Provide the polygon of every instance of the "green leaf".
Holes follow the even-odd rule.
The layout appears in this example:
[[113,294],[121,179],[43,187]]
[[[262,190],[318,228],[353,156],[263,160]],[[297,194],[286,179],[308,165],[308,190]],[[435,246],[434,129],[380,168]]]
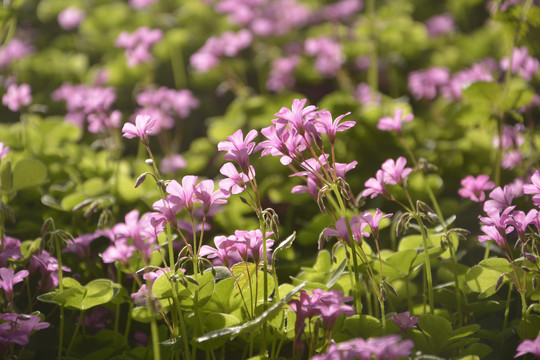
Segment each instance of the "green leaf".
[[292,232],[294,233],[292,234],[284,240],[274,249],[272,259],[275,259],[278,253],[291,247],[293,243],[296,238],[296,232]]
[[[512,269],[507,259],[499,258],[490,258],[480,262],[479,264],[473,267],[467,272],[466,281],[467,286],[473,291],[480,293],[479,298],[482,299],[491,296],[496,292],[495,287],[501,276],[505,273],[510,273]],[[502,283],[507,282],[508,280],[507,276],[503,276]]]
[[527,20],[526,21],[530,24],[535,27],[539,27],[540,25],[540,7],[536,6],[531,6],[533,7],[530,7],[526,15]]
[[535,314],[529,314],[526,318],[520,321],[518,328],[518,333],[521,340],[530,339],[535,339],[540,332],[540,316]]
[[383,334],[381,322],[378,319],[368,315],[354,315],[345,319],[343,326],[339,334],[336,335],[336,341],[343,341],[359,337],[366,338],[379,336]]
[[8,193],[11,191],[12,185],[12,180],[13,178],[11,162],[10,160],[6,160],[8,161],[3,162],[0,168],[0,173],[1,189],[3,193]]
[[262,321],[270,318],[277,314],[278,311],[299,291],[304,287],[306,283],[304,282],[296,287],[279,301],[271,306],[267,309],[259,316],[253,320],[245,323],[243,325],[231,327],[224,329],[212,331],[196,339],[196,342],[201,343],[213,339],[225,336],[230,338],[238,335],[243,332],[250,331],[258,327]]
[[13,183],[12,190],[15,191],[25,188],[39,185],[46,179],[47,175],[47,169],[45,165],[38,160],[26,158],[19,161],[15,164],[13,171]]
[[193,301],[195,292],[198,291],[198,305],[202,307],[211,299],[215,286],[214,277],[211,271],[206,272],[202,274],[197,274],[192,277],[198,284],[191,282],[186,279],[181,278],[186,276],[179,269],[173,277],[170,271],[156,279],[152,286],[152,293],[159,299],[173,298],[173,290],[177,295],[181,307],[185,309],[191,309],[195,303]]
[[495,108],[498,104],[502,95],[502,91],[501,87],[498,83],[494,82],[475,82],[463,91],[463,98],[467,100],[472,104],[482,103],[486,103],[490,105],[490,107]]
[[327,288],[331,288],[340,278],[344,271],[347,264],[347,259],[344,259],[340,264],[337,269],[333,272],[330,278],[326,284]]

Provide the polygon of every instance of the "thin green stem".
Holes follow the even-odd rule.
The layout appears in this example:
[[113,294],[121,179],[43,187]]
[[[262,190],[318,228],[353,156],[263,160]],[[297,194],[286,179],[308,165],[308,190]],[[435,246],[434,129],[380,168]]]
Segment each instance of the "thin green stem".
[[[65,355],[66,359],[69,359],[69,356],[72,349],[74,345],[76,339],[78,335],[78,333],[84,318],[84,311],[81,311],[80,317],[73,335]],[[115,333],[115,339],[116,337],[116,331]]]
[[[61,254],[60,243],[59,239],[57,235],[53,235],[54,237],[58,266],[59,290],[61,294],[63,291],[63,280],[62,261]],[[64,306],[60,304],[60,328],[58,352],[58,360],[62,359],[63,342],[64,336]]]
[[510,307],[513,284],[511,281],[509,284],[509,286],[507,298],[504,315],[503,327],[502,330],[504,331],[506,329],[508,322]]
[[160,350],[159,337],[157,322],[154,315],[153,308],[151,314],[152,314],[151,325],[152,346],[153,352],[153,359],[156,360],[160,360],[161,358]]

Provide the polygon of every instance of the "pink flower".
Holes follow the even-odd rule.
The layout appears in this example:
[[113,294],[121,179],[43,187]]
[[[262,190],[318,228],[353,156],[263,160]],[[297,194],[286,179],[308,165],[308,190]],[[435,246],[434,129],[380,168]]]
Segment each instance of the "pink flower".
[[293,87],[295,83],[294,73],[293,75],[294,70],[300,62],[300,58],[297,54],[289,57],[280,58],[272,62],[271,69],[268,75],[268,79],[266,85],[267,89],[274,92],[279,92]]
[[367,189],[362,192],[362,197],[366,197],[370,196],[372,199],[379,195],[386,196],[390,195],[388,191],[385,187],[385,174],[383,170],[378,170],[376,174],[376,178],[371,178],[366,181],[364,185]]
[[395,131],[399,134],[401,134],[402,128],[403,123],[412,121],[414,118],[414,114],[409,114],[403,117],[403,109],[399,108],[395,110],[393,117],[384,117],[379,120],[377,127],[379,130],[390,131]]
[[253,151],[256,143],[251,141],[259,134],[256,130],[251,130],[244,139],[242,130],[238,129],[233,135],[227,137],[228,141],[222,141],[218,143],[218,150],[228,152],[224,155],[225,160],[234,161],[238,163],[243,172],[249,172],[249,156]]
[[220,173],[227,177],[219,182],[219,186],[224,190],[229,191],[233,194],[238,194],[242,192],[246,189],[246,183],[254,177],[255,173],[255,169],[250,165],[248,175],[241,172],[239,173],[236,168],[232,163],[226,163],[220,168]]
[[384,216],[382,211],[378,209],[376,209],[375,214],[371,214],[371,212],[367,211],[364,212],[360,214],[361,221],[367,223],[365,224],[369,225],[374,238],[378,240],[378,235],[379,225],[380,221],[384,218],[388,218],[392,216],[394,214],[390,213],[385,215]]
[[[522,47],[518,48],[514,48],[512,56],[512,66],[511,73],[518,73],[521,77],[527,81],[530,81],[536,74],[540,66],[540,61],[530,56],[527,47]],[[505,71],[509,69],[510,64],[510,60],[507,56],[500,61],[501,70]]]
[[231,195],[227,190],[219,189],[214,192],[214,184],[213,180],[203,180],[196,186],[194,191],[196,199],[203,204],[204,212],[205,215],[209,213],[211,206],[215,204],[223,204],[227,203],[227,198]]
[[140,10],[148,7],[154,3],[155,3],[159,0],[130,0],[129,3],[130,7],[134,9]]
[[123,32],[119,35],[115,43],[116,47],[118,47],[126,49],[125,54],[127,58],[127,62],[129,67],[148,62],[152,60],[151,47],[161,39],[163,35],[162,29],[151,29],[145,26],[138,28],[134,33]]
[[384,180],[385,184],[392,185],[398,185],[403,186],[403,182],[412,171],[412,168],[405,168],[406,163],[406,159],[403,157],[399,157],[396,161],[389,159],[385,161],[382,165],[382,169],[384,172]]
[[526,194],[531,194],[535,195],[532,198],[533,202],[535,206],[540,206],[540,173],[537,169],[531,177],[532,184],[527,184],[523,185],[523,193]]
[[136,121],[135,125],[131,123],[127,123],[123,125],[122,132],[124,137],[128,138],[132,138],[139,137],[139,138],[143,144],[148,144],[148,135],[153,135],[154,126],[157,120],[147,115],[138,115],[135,121]]
[[13,112],[19,111],[23,106],[27,106],[31,104],[32,100],[31,90],[30,85],[24,83],[18,86],[16,84],[12,84],[7,88],[7,93],[3,95],[2,99],[2,103],[9,108]]
[[332,120],[332,115],[327,111],[317,111],[317,117],[315,121],[315,125],[318,132],[322,134],[326,134],[331,144],[334,144],[337,132],[344,131],[354,126],[357,123],[354,121],[347,121],[340,124],[340,121],[346,116],[350,114],[350,112],[337,117],[335,120]]
[[304,49],[306,54],[313,56],[315,56],[315,68],[320,74],[326,77],[333,77],[341,67],[344,62],[343,47],[340,43],[335,41],[329,37],[321,36],[316,38],[308,38],[305,42]]
[[493,211],[501,211],[512,205],[511,204],[516,195],[512,191],[511,187],[506,185],[504,188],[498,187],[491,191],[489,195],[490,200],[487,200],[484,204],[483,208],[486,213],[489,213]]
[[182,177],[182,186],[176,180],[172,180],[167,187],[166,190],[170,195],[169,202],[177,205],[182,204],[190,213],[193,211],[194,203],[198,201],[195,196],[195,184],[199,178],[197,176],[190,175]]
[[4,291],[10,303],[14,302],[13,301],[13,286],[18,283],[23,281],[30,273],[26,270],[22,270],[16,273],[15,273],[13,269],[7,268],[0,268],[0,286]]
[[520,345],[516,348],[517,352],[514,358],[530,353],[537,357],[537,359],[540,359],[540,333],[534,340],[527,339],[520,343]]
[[[345,241],[348,244],[350,240],[350,237],[347,225],[344,216],[335,222],[335,230],[331,228],[326,228],[323,232],[324,236],[328,238],[333,236],[338,237]],[[369,233],[364,231],[364,230],[367,225],[367,223],[361,221],[361,218],[355,216],[350,219],[349,223],[352,233],[352,238],[360,244],[361,244],[364,237],[369,237]]]
[[71,30],[77,28],[85,16],[85,12],[82,10],[75,7],[69,7],[64,10],[58,15],[58,22],[62,29],[67,30]]
[[453,16],[448,13],[436,15],[427,20],[425,24],[430,37],[436,37],[442,35],[451,33],[455,31],[455,24]]
[[492,181],[489,181],[489,175],[479,175],[476,177],[469,175],[461,181],[462,188],[458,192],[461,197],[465,198],[469,198],[475,202],[483,202],[485,199],[485,195],[484,191],[493,189],[495,185]]
[[122,264],[127,265],[130,258],[136,250],[135,246],[129,245],[127,239],[123,238],[116,241],[111,245],[103,252],[101,256],[104,263],[113,263],[116,261],[120,261]]
[[199,256],[205,256],[211,259],[216,259],[218,264],[231,268],[233,265],[242,261],[242,258],[241,258],[237,248],[237,239],[235,235],[232,235],[228,237],[222,236],[216,236],[214,239],[215,248],[205,245],[201,247]]
[[296,130],[298,134],[302,135],[307,132],[315,135],[316,131],[313,121],[312,113],[316,110],[316,107],[312,105],[305,107],[307,99],[295,99],[292,104],[291,109],[283,107],[274,115],[278,118],[272,121],[273,123],[285,126],[289,124],[289,128]]
[[417,324],[419,320],[416,316],[411,316],[409,311],[404,312],[399,314],[395,314],[392,316],[392,320],[400,329],[403,332],[410,328],[417,328],[416,324]]
[[184,168],[188,165],[187,164],[183,156],[179,154],[172,154],[162,159],[160,168],[161,172],[168,174],[173,174],[175,173],[179,170]]
[[424,98],[428,100],[434,100],[441,90],[443,86],[447,85],[450,80],[450,71],[444,67],[430,67],[432,68],[410,72],[408,78],[408,86],[409,90],[415,99],[418,100]]

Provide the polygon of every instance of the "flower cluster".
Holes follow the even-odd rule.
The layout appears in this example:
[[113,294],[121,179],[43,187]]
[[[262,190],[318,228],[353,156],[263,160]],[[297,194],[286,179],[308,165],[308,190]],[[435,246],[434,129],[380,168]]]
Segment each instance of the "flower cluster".
[[29,55],[34,51],[34,47],[27,42],[22,40],[18,38],[13,38],[5,45],[0,47],[0,70],[8,67],[13,61],[21,59]]
[[343,48],[340,43],[330,38],[330,37],[321,36],[316,38],[307,38],[304,45],[304,50],[306,54],[315,57],[315,68],[322,76],[334,76],[341,67],[344,62]]
[[462,188],[458,192],[460,196],[464,198],[468,198],[475,202],[484,202],[485,198],[485,194],[484,191],[493,189],[496,185],[490,180],[488,175],[479,175],[476,177],[470,175],[465,178],[461,180]]
[[366,188],[362,193],[362,197],[367,197],[374,198],[379,195],[386,197],[391,196],[385,185],[399,185],[400,187],[404,187],[405,180],[412,171],[412,169],[405,167],[407,162],[404,157],[399,157],[397,160],[389,159],[384,162],[381,169],[376,172],[376,177],[368,179],[364,184]]
[[531,178],[532,184],[518,184],[513,186],[509,185],[502,187],[496,187],[489,195],[489,199],[484,202],[484,210],[487,216],[483,217],[479,217],[482,223],[481,231],[484,233],[478,237],[478,241],[494,240],[503,250],[507,250],[508,243],[507,234],[515,232],[519,241],[515,245],[521,244],[523,250],[527,241],[526,236],[528,225],[533,225],[538,230],[540,230],[540,221],[538,209],[531,209],[526,213],[520,210],[515,210],[516,206],[511,204],[515,199],[525,194],[529,194],[533,195],[533,204],[539,207],[540,203],[538,199],[540,192],[540,172],[536,171]]
[[136,98],[136,102],[141,108],[135,110],[134,117],[138,115],[147,115],[157,120],[156,121],[153,132],[157,133],[164,129],[171,129],[175,124],[175,118],[183,119],[189,116],[190,112],[199,106],[199,100],[195,98],[190,90],[177,90],[164,87],[160,87],[156,89],[150,88],[138,94]]
[[517,74],[527,81],[529,81],[535,76],[538,71],[540,64],[539,60],[530,56],[527,47],[521,47],[519,48],[514,48],[511,61],[509,57],[504,57],[500,62],[500,66],[503,71],[507,70],[511,67],[511,71],[513,74]]
[[30,105],[32,101],[32,98],[30,85],[24,83],[19,85],[15,84],[12,84],[7,88],[7,92],[3,95],[2,99],[2,103],[14,112],[19,111],[23,107]]
[[30,337],[33,332],[48,328],[51,325],[47,322],[43,322],[39,316],[13,313],[5,313],[0,315],[0,354],[4,354],[11,343],[12,344],[17,344],[21,346],[27,346]]
[[127,51],[125,53],[128,66],[132,67],[144,63],[150,62],[153,58],[151,52],[151,47],[161,39],[164,33],[159,29],[150,29],[149,27],[143,26],[132,33],[124,32],[120,33],[115,43],[116,47],[123,48]]
[[473,64],[470,68],[459,71],[451,75],[449,69],[442,67],[434,67],[423,70],[414,71],[410,73],[408,82],[409,90],[415,99],[426,99],[431,100],[440,95],[451,101],[457,101],[461,99],[463,89],[476,82],[487,82],[495,80],[491,72],[497,71],[497,65],[490,59],[486,59],[482,62]]
[[52,93],[52,99],[56,101],[65,101],[68,113],[65,116],[66,121],[70,122],[82,128],[86,119],[88,122],[88,130],[92,133],[106,132],[110,129],[119,128],[121,124],[122,114],[117,110],[112,110],[112,106],[116,99],[116,91],[113,87],[91,86],[82,84],[74,85],[66,83]]
[[[261,231],[258,229],[249,231],[239,230],[235,231],[234,235],[227,236],[218,236],[214,238],[215,248],[205,245],[201,246],[200,255],[211,259],[215,259],[214,264],[221,265],[230,268],[234,265],[240,262],[247,262],[251,258],[255,264],[259,264],[263,258],[263,236]],[[265,238],[267,249],[267,258],[271,259],[271,248],[274,243],[274,239],[268,239],[274,232],[266,232]]]
[[436,15],[428,19],[425,23],[428,33],[430,37],[436,37],[447,34],[453,33],[455,30],[455,21],[453,17],[450,13],[445,13],[443,14]]
[[219,36],[214,36],[208,39],[204,45],[204,46],[191,56],[190,61],[191,66],[200,72],[206,72],[220,64],[220,57],[226,56],[229,57],[234,57],[242,50],[248,47],[252,41],[252,34],[246,29],[238,31],[237,33],[230,31],[225,32]]
[[498,147],[500,146],[503,151],[503,156],[501,162],[501,167],[505,169],[514,169],[522,163],[523,159],[523,155],[520,149],[520,147],[525,141],[523,134],[525,129],[523,124],[518,123],[512,127],[506,124],[503,126],[501,140],[497,135],[493,139],[493,146]]
[[298,65],[300,61],[300,57],[297,55],[291,55],[291,56],[279,58],[272,62],[271,67],[266,84],[267,89],[274,92],[279,92],[293,87],[295,83],[295,79],[293,75],[294,70]]
[[286,34],[295,28],[301,27],[307,23],[311,14],[309,7],[296,0],[260,0],[256,1],[248,0],[218,0],[215,5],[216,12],[227,14],[230,21],[234,24],[242,26],[248,29],[254,34],[258,36],[277,36]]
[[336,359],[343,360],[352,360],[356,359],[367,360],[375,359],[380,360],[395,360],[410,356],[415,343],[410,340],[402,340],[399,335],[389,335],[381,338],[370,338],[366,340],[360,338],[351,340],[337,344],[332,344],[327,353],[312,357],[312,360],[332,360]]
[[314,289],[311,294],[302,290],[299,298],[289,301],[290,309],[296,312],[295,332],[297,340],[300,337],[306,325],[305,319],[311,321],[312,318],[320,317],[323,329],[328,330],[332,329],[338,317],[343,314],[350,316],[354,315],[355,309],[349,305],[342,304],[353,300],[353,297],[343,297],[343,292],[334,290],[326,291],[319,289]]

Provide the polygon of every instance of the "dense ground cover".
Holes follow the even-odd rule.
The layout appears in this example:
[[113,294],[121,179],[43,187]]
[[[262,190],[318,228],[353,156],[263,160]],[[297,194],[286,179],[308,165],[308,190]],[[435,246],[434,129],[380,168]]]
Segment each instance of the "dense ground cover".
[[540,195],[538,111],[540,3],[530,0],[384,0],[143,0],[115,1],[11,0],[0,7],[0,195],[0,307],[0,356],[10,359],[281,359],[499,359],[540,357],[539,277]]

